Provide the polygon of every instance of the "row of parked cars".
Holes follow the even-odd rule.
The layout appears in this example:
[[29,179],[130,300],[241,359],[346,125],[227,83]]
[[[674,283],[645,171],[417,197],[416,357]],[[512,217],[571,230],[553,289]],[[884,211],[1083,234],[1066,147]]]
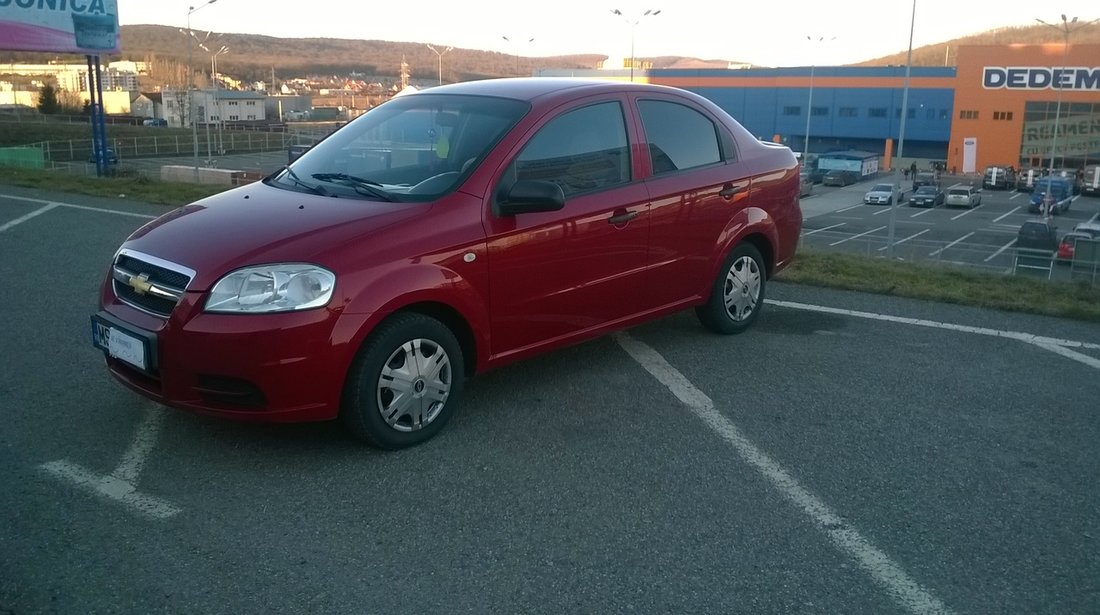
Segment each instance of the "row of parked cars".
[[1064,168],[1055,169],[1043,168],[1016,169],[1012,166],[998,165],[991,165],[986,168],[983,177],[982,187],[988,189],[1016,190],[1023,192],[1038,192],[1046,189],[1047,180],[1052,179],[1057,183],[1065,183],[1071,195],[1100,195],[1100,165],[1092,164],[1079,170]]
[[[945,190],[941,190],[937,179],[934,183],[914,182],[915,189],[911,192],[907,200],[907,204],[912,207],[921,207],[932,208],[942,205],[952,207],[961,207],[974,208],[981,204],[981,190],[968,185],[958,184],[949,187]],[[879,205],[893,205],[894,185],[885,183],[873,185],[871,190],[866,193],[863,200],[864,204]],[[899,190],[898,194],[899,202],[903,200],[905,194],[904,190]]]
[[1054,253],[1057,260],[1061,262],[1069,262],[1074,258],[1077,241],[1082,240],[1100,240],[1100,222],[1096,221],[1083,222],[1075,225],[1072,230],[1059,237],[1057,224],[1050,218],[1035,218],[1024,222],[1018,232],[1016,244],[1016,248],[1028,250],[1040,250]]

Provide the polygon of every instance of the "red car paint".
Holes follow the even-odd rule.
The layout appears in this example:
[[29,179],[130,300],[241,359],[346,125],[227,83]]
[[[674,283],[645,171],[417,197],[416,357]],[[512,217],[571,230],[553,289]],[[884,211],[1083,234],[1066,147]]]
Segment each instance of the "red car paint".
[[[352,361],[372,330],[393,313],[417,309],[444,321],[462,342],[467,373],[476,373],[705,303],[727,253],[746,240],[759,248],[769,278],[792,262],[801,228],[798,163],[788,148],[761,143],[713,103],[697,95],[667,87],[612,82],[536,78],[463,83],[410,95],[479,96],[519,100],[530,108],[462,174],[459,183],[434,199],[384,203],[367,195],[337,198],[295,189],[284,180],[252,184],[213,196],[168,214],[136,231],[119,249],[151,261],[177,265],[195,272],[180,300],[165,318],[119,297],[110,270],[101,290],[99,319],[148,340],[149,366],[143,370],[106,353],[110,374],[142,395],[176,408],[234,418],[275,421],[327,420],[341,413],[341,397]],[[621,105],[629,141],[630,181],[610,188],[576,194],[559,211],[498,215],[494,204],[503,173],[543,124],[565,112],[602,101]],[[240,267],[272,263],[309,263],[336,274],[332,297],[324,307],[277,313],[223,314],[203,310],[217,280]],[[673,102],[715,122],[726,156],[723,162],[656,176],[638,100]],[[322,156],[320,145],[291,166],[299,170]],[[387,102],[334,134],[331,140],[387,107]],[[439,139],[431,145],[435,157],[444,149]]]

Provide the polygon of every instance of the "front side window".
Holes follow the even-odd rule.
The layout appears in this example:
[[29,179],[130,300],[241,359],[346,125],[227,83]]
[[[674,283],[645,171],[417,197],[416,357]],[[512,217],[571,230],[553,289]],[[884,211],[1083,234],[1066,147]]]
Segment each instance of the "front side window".
[[655,175],[713,164],[722,161],[722,157],[717,128],[710,118],[692,108],[681,104],[663,101],[643,100],[638,103],[653,163],[653,171]]
[[505,184],[523,180],[543,180],[558,184],[566,196],[624,184],[630,180],[630,157],[623,109],[617,101],[595,104],[567,112],[551,120],[535,134],[505,172]]

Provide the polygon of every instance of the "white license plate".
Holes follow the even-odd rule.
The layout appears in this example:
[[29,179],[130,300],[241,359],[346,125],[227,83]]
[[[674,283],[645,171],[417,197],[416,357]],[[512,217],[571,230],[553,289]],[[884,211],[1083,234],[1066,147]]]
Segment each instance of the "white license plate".
[[147,370],[146,346],[142,340],[118,328],[110,326],[98,320],[93,320],[92,327],[93,345],[107,352],[111,356],[130,364],[142,370]]

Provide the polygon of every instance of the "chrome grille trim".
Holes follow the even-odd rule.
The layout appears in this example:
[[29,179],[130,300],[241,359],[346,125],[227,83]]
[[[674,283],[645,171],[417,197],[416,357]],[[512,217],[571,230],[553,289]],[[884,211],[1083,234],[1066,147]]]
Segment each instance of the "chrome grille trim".
[[[116,255],[112,269],[113,289],[117,298],[122,302],[138,310],[160,317],[168,317],[185,292],[187,286],[197,273],[193,269],[133,250],[123,249]],[[165,282],[164,277],[176,282],[183,281],[183,284]]]

